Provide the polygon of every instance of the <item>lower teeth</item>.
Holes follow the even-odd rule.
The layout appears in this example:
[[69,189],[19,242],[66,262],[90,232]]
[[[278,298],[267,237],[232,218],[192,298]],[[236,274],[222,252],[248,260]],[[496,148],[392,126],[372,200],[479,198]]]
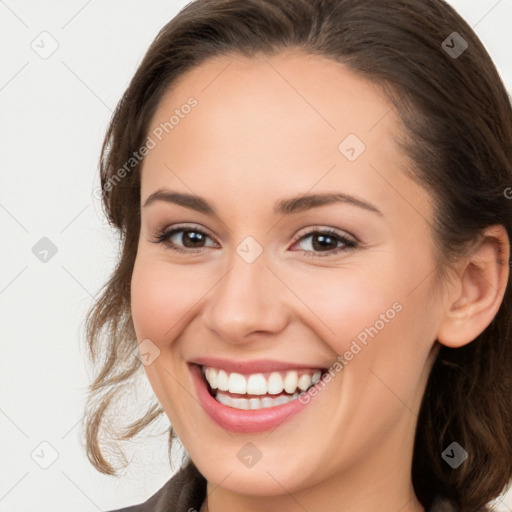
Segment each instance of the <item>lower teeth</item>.
[[249,410],[253,410],[272,407],[284,404],[294,400],[299,396],[299,392],[297,392],[292,395],[282,395],[276,398],[265,397],[263,398],[253,398],[249,399],[241,398],[233,398],[230,396],[219,391],[217,391],[215,398],[217,401],[227,406],[238,409]]

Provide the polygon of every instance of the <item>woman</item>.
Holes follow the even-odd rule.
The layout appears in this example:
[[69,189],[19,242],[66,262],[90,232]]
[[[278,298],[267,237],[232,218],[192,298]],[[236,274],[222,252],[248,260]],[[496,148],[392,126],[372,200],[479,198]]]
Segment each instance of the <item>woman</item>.
[[100,370],[91,388],[86,427],[88,456],[99,472],[116,474],[101,448],[111,409],[144,368],[157,400],[119,436],[130,439],[165,412],[171,423],[169,447],[177,436],[187,451],[186,465],[146,502],[124,511],[389,511],[489,510],[485,505],[504,491],[512,476],[512,304],[509,263],[512,222],[512,108],[493,63],[475,34],[453,9],[440,0],[200,0],[190,4],[158,33],[117,108],[106,135],[101,161],[102,200],[108,218],[121,234],[122,254],[118,265],[87,320],[88,344]]

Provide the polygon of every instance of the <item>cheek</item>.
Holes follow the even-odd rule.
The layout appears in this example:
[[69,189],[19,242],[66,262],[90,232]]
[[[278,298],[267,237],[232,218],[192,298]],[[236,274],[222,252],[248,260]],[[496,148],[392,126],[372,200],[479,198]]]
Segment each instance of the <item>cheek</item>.
[[327,269],[330,273],[324,277],[312,274],[308,277],[307,273],[296,277],[296,285],[297,294],[308,307],[313,315],[312,320],[315,326],[315,331],[339,354],[349,349],[350,341],[379,319],[381,314],[385,314],[389,310],[388,316],[394,316],[393,304],[396,300],[396,295],[389,292],[388,284],[376,275],[372,274],[331,269]]
[[308,316],[314,329],[336,354],[346,357],[347,365],[372,367],[376,364],[389,364],[398,377],[397,363],[402,360],[404,374],[412,370],[411,364],[412,360],[421,362],[421,358],[426,356],[434,338],[435,311],[425,307],[430,293],[428,280],[415,289],[419,269],[402,261],[387,267],[385,272],[381,267],[369,272],[345,271],[330,269],[331,275],[324,279],[316,275],[304,273],[295,282],[294,290],[311,311]]
[[179,332],[180,323],[185,322],[193,304],[197,303],[204,293],[194,287],[190,286],[190,276],[186,273],[175,270],[171,265],[137,256],[132,277],[131,288],[131,308],[134,325],[138,340],[148,338],[158,345],[162,345],[167,341],[174,338],[174,331]]

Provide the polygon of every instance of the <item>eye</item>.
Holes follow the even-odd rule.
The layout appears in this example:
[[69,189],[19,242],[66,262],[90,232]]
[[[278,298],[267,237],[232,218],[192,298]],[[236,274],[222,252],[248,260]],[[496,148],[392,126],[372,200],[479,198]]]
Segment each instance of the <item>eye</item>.
[[[358,243],[353,239],[346,236],[330,228],[324,229],[316,229],[303,234],[296,235],[293,239],[295,245],[302,243],[307,247],[301,249],[305,255],[316,257],[323,257],[336,254],[342,251],[346,251],[357,247]],[[169,230],[165,230],[156,234],[155,239],[152,243],[163,244],[171,250],[183,253],[190,253],[199,252],[204,248],[209,246],[204,243],[209,239],[212,240],[209,234],[203,230],[192,226],[179,226]],[[310,239],[308,243],[303,242]],[[215,243],[210,245],[215,247]],[[342,246],[338,246],[341,242]]]
[[153,243],[159,243],[163,244],[169,249],[184,253],[194,252],[194,249],[201,249],[205,247],[203,244],[210,236],[204,231],[198,228],[188,226],[186,227],[177,227],[171,230],[166,231],[162,231],[157,234]]
[[[310,231],[305,234],[300,234],[294,237],[294,241],[303,242],[309,239],[311,240],[304,244],[307,247],[302,249],[307,256],[322,257],[333,255],[343,251],[355,248],[359,245],[355,240],[337,232],[334,230],[329,228],[327,229],[318,229]],[[342,246],[337,246],[341,242]]]

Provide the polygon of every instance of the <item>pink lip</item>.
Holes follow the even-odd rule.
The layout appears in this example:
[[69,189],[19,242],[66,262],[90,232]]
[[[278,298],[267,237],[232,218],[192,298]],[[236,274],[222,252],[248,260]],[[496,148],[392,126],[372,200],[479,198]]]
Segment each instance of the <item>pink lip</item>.
[[298,369],[304,369],[325,370],[328,368],[312,365],[308,365],[296,363],[291,363],[274,360],[236,361],[226,359],[209,357],[200,357],[188,362],[197,365],[222,369],[229,373],[235,372],[243,374],[262,373],[277,371],[282,371]]
[[[243,410],[230,407],[220,403],[211,395],[200,366],[193,364],[189,364],[199,399],[203,407],[208,414],[218,425],[226,430],[243,433],[251,433],[262,432],[276,427],[282,423],[288,420],[305,408],[311,402],[303,403],[298,398],[288,403],[273,407],[254,410]],[[315,400],[319,400],[318,396]]]

